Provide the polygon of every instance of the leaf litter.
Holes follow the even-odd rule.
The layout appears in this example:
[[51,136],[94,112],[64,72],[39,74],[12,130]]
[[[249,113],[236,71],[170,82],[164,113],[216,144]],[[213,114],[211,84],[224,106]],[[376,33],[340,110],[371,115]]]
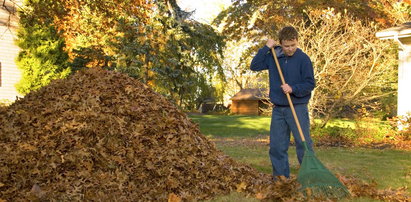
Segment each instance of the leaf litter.
[[[66,79],[56,80],[49,85],[28,94],[8,107],[0,107],[0,201],[38,200],[47,201],[97,200],[102,201],[184,201],[209,199],[235,191],[242,192],[247,196],[265,200],[291,201],[308,200],[298,190],[298,184],[295,177],[273,181],[271,175],[262,173],[249,166],[235,161],[217,149],[213,143],[200,133],[198,125],[193,122],[182,112],[165,98],[137,80],[117,72],[92,68],[80,71]],[[410,199],[403,189],[378,191],[374,186],[349,178],[340,177],[355,196],[368,196],[374,198],[400,201]]]

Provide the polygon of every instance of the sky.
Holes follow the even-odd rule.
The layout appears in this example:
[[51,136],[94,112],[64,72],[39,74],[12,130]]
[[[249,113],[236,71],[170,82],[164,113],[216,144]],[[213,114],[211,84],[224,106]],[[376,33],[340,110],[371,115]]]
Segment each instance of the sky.
[[226,8],[231,4],[231,0],[177,0],[177,2],[181,9],[187,11],[191,11],[195,10],[195,12],[193,18],[196,20],[200,22],[209,24],[212,20],[215,17],[225,8]]

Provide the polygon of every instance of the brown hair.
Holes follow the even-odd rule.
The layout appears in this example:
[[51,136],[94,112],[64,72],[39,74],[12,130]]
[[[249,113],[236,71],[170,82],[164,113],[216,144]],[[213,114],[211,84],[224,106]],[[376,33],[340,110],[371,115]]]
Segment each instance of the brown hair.
[[294,40],[294,39],[298,40],[298,33],[296,29],[294,27],[290,26],[287,26],[283,28],[279,33],[279,39],[280,43],[284,40]]

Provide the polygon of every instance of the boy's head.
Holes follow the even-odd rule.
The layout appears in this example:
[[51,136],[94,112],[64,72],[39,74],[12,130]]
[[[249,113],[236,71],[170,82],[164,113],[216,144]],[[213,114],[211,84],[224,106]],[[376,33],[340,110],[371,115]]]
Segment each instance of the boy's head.
[[297,50],[298,44],[298,34],[297,30],[293,27],[289,26],[285,26],[279,33],[279,40],[285,54],[285,55],[290,56],[292,56],[295,52]]
[[281,44],[283,40],[294,40],[294,39],[298,41],[298,33],[296,29],[294,27],[290,26],[287,26],[283,28],[279,33],[279,40]]

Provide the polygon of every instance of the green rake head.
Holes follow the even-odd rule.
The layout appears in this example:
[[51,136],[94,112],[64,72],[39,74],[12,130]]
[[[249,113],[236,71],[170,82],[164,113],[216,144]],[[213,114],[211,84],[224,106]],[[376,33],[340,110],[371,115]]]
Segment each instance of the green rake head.
[[350,194],[346,187],[317,159],[313,152],[306,149],[299,173],[298,174],[297,180],[302,186],[300,190],[304,193],[307,197],[312,196],[316,198],[341,198],[345,197],[350,196]]

